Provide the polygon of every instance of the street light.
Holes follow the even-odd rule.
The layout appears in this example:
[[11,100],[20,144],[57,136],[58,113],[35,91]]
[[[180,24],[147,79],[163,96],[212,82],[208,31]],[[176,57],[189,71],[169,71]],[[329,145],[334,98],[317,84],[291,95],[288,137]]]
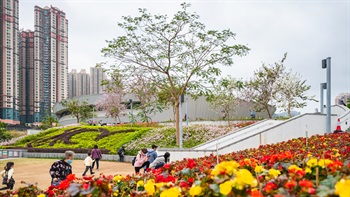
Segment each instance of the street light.
[[131,110],[130,115],[130,122],[132,128],[133,120],[133,100],[131,99],[129,99],[130,107]]
[[326,103],[327,109],[327,119],[326,123],[327,123],[326,129],[328,134],[331,133],[331,58],[329,57],[327,58],[322,60],[322,68],[325,69],[326,69],[326,74],[327,82],[326,80],[327,88],[327,105]]

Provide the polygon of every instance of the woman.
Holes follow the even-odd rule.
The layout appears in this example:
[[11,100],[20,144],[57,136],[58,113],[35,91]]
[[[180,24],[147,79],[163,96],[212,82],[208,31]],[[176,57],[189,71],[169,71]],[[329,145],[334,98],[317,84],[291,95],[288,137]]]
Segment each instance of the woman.
[[148,152],[147,149],[144,148],[143,150],[142,148],[136,157],[135,163],[134,165],[135,169],[135,173],[137,174],[139,173],[140,169],[146,167],[145,170],[148,168],[149,168],[150,162],[148,161],[147,152]]
[[14,186],[15,182],[14,178],[13,180],[14,168],[14,162],[7,162],[6,166],[4,167],[4,171],[1,172],[1,174],[4,180],[3,179],[3,184],[7,185],[6,186],[6,187],[1,188],[0,190],[6,190],[8,189],[12,190]]
[[102,155],[101,151],[96,144],[91,152],[91,156],[94,161],[92,165],[92,168],[93,170],[96,162],[96,170],[99,170],[99,161],[102,157]]
[[50,174],[52,178],[51,184],[54,186],[55,186],[59,185],[61,181],[65,180],[69,174],[72,174],[72,167],[71,165],[73,161],[74,157],[74,152],[72,151],[66,151],[62,160],[57,161],[53,163],[50,169]]
[[160,168],[164,166],[164,164],[169,162],[170,154],[171,153],[167,152],[163,155],[161,155],[158,157],[150,164],[150,168],[152,168],[156,169]]

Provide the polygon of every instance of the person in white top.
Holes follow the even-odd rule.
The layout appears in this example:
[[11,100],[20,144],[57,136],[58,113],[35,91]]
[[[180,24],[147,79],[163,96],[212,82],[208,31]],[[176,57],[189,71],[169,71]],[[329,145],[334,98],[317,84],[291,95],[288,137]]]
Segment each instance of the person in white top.
[[86,168],[82,176],[85,176],[88,170],[90,170],[90,174],[92,175],[95,173],[93,172],[92,171],[92,164],[94,161],[91,157],[91,152],[88,152],[88,156],[86,157],[84,161],[84,166],[85,164]]
[[1,172],[1,176],[3,177],[3,181],[2,184],[5,185],[7,186],[0,189],[1,190],[5,190],[9,189],[12,190],[14,186],[15,182],[15,181],[13,177],[14,171],[14,162],[7,162],[6,166],[4,167],[4,171]]

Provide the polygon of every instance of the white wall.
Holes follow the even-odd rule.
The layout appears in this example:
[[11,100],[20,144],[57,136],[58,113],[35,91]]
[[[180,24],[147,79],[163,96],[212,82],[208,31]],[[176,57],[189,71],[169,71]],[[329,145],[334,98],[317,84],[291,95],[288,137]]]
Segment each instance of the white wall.
[[[167,151],[170,152],[172,161],[176,160],[180,160],[184,158],[196,158],[206,156],[212,154],[216,155],[216,140],[218,143],[217,147],[218,149],[218,154],[224,154],[249,148],[258,148],[260,145],[271,144],[289,140],[295,138],[303,137],[326,133],[326,114],[303,114],[285,121],[282,121],[277,123],[272,120],[265,121],[248,128],[240,130],[238,132],[227,135],[195,147],[195,149],[162,149],[158,151],[162,154]],[[340,117],[342,129],[345,130],[349,127],[350,119],[350,110],[341,106],[332,106],[332,112],[331,121],[331,127],[332,131],[336,129],[338,115]]]

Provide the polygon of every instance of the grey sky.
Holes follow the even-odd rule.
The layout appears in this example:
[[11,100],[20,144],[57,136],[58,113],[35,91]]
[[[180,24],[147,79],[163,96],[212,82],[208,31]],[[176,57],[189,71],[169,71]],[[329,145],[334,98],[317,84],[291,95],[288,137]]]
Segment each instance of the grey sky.
[[[245,44],[251,48],[250,54],[242,58],[237,57],[234,66],[223,68],[224,73],[240,78],[246,79],[252,76],[254,70],[258,68],[262,62],[271,63],[282,59],[284,52],[288,52],[286,66],[301,74],[312,87],[309,95],[316,95],[316,99],[319,99],[319,83],[325,82],[326,72],[321,69],[321,60],[327,57],[332,57],[332,105],[337,94],[344,92],[350,92],[350,0],[335,1],[309,1],[305,0],[285,1],[278,0],[272,1],[212,1],[198,0],[196,1],[186,1],[192,4],[190,11],[194,11],[201,16],[200,21],[207,25],[207,29],[230,29],[237,34],[236,41],[241,44]],[[152,13],[168,14],[170,16],[180,9],[180,5],[183,1],[168,1],[98,0],[20,0],[20,28],[29,29],[34,29],[34,5],[42,6],[51,5],[59,8],[65,12],[69,21],[69,71],[74,68],[79,70],[83,67],[87,69],[99,62],[106,61],[99,51],[106,46],[105,40],[109,40],[124,33],[117,26],[117,22],[121,20],[122,16],[129,15],[136,16],[138,8],[146,8]],[[319,103],[311,102],[302,112],[313,112],[315,108],[319,108]]]

